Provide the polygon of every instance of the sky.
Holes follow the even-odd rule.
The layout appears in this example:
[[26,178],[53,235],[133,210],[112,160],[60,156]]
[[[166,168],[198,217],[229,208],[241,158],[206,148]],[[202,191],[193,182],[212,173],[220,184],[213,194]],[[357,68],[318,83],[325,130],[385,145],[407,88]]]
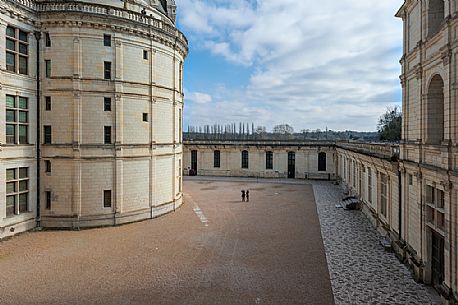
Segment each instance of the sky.
[[305,129],[376,131],[378,117],[385,112],[387,107],[401,105],[400,66],[399,61],[402,55],[402,20],[394,17],[403,0],[225,0],[177,0],[177,25],[189,40],[189,54],[185,62],[184,79],[185,102],[184,119],[184,130],[189,125],[222,124],[237,122],[253,123],[257,126],[266,126],[268,131],[278,124],[289,124],[298,132]]

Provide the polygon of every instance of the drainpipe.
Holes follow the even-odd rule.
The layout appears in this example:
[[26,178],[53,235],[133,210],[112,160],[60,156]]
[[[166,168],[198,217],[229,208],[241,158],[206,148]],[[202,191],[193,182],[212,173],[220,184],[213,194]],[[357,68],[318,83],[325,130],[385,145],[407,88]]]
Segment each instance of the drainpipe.
[[36,195],[37,199],[36,216],[36,223],[37,227],[41,227],[41,221],[40,198],[41,190],[40,181],[41,169],[40,165],[41,159],[41,132],[40,125],[41,127],[40,112],[40,99],[41,95],[40,88],[40,46],[41,32],[36,31],[34,34],[37,43],[36,72],[36,97],[37,101],[36,106],[37,107],[36,114],[36,149],[37,185],[37,190]]

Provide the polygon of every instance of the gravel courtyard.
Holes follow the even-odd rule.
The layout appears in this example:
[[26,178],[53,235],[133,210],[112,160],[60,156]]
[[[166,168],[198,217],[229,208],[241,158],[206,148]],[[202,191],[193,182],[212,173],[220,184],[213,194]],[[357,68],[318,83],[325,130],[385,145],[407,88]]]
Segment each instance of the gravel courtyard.
[[[157,219],[118,227],[87,230],[78,232],[66,231],[29,232],[0,243],[0,304],[86,304],[288,304],[333,305],[334,300],[312,185],[261,183],[251,180],[237,182],[189,180],[184,183],[185,205],[176,212]],[[250,190],[250,203],[239,202],[241,188]]]

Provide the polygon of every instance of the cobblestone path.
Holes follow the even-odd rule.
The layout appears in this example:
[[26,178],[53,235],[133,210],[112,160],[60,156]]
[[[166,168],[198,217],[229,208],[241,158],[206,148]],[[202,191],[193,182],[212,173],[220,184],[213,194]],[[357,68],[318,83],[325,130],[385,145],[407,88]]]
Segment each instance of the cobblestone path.
[[386,252],[379,243],[380,237],[368,220],[360,211],[346,211],[335,207],[341,198],[342,194],[340,187],[328,183],[314,182],[314,192],[321,225],[322,233],[332,285],[336,305],[381,304],[398,305],[440,304],[440,298],[432,288],[415,282],[406,266],[400,263],[393,253]]

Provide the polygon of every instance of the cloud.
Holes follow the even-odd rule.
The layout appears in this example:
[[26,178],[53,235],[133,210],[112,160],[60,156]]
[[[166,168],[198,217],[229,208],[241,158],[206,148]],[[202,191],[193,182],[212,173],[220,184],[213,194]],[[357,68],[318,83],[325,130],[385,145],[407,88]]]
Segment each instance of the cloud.
[[[188,120],[199,124],[210,120],[223,123],[243,116],[241,110],[256,117],[249,119],[269,127],[279,123],[297,124],[294,128],[324,128],[326,124],[335,129],[375,130],[378,116],[384,112],[386,106],[398,103],[400,88],[398,78],[400,72],[399,59],[401,55],[402,37],[402,22],[393,17],[403,0],[368,1],[354,0],[301,0],[259,0],[255,1],[241,0],[177,0],[181,25],[197,49],[205,50],[234,64],[250,67],[251,75],[249,82],[239,88],[223,88],[210,83],[206,89],[214,98],[212,105],[198,111],[187,109]],[[199,71],[192,71],[193,77],[198,77]]]
[[197,104],[205,104],[210,103],[212,102],[212,98],[209,94],[198,92],[188,92],[190,93],[185,92],[185,95],[187,100]]

